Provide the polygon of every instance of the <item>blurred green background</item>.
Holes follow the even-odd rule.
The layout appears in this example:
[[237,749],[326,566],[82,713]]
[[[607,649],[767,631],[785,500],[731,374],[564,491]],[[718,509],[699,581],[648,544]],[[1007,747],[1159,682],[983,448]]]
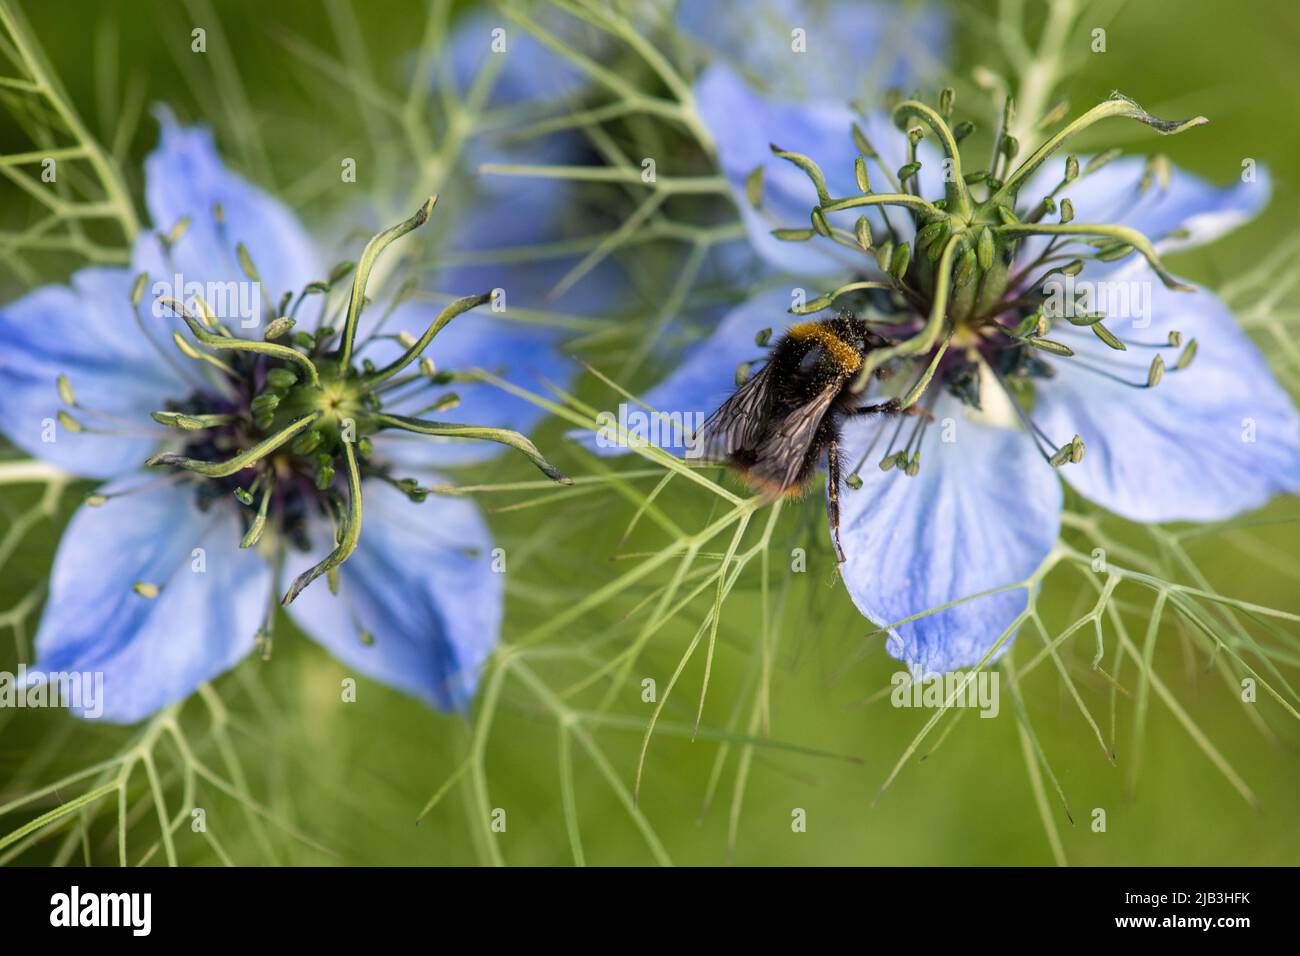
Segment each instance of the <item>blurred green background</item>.
[[[660,732],[651,743],[637,817],[627,802],[649,706],[639,701],[642,676],[664,686],[709,604],[704,597],[652,640],[605,723],[582,723],[569,746],[583,855],[588,864],[654,863],[645,832],[678,864],[1048,864],[1054,860],[1009,699],[996,720],[962,717],[947,735],[931,735],[875,805],[874,795],[929,713],[894,709],[881,694],[896,666],[836,581],[817,499],[783,513],[773,541],[775,568],[794,545],[809,548],[809,572],[787,582],[770,693],[774,745],[743,747],[758,667],[759,581],[756,565],[745,573],[725,607],[700,739]],[[565,824],[563,732],[545,696],[513,674],[504,681],[480,763],[464,763],[484,716],[449,718],[364,679],[356,704],[338,703],[342,666],[286,628],[271,662],[249,661],[214,685],[229,714],[230,752],[212,734],[203,702],[187,705],[179,720],[196,754],[232,786],[198,780],[195,798],[224,854],[237,863],[461,864],[492,860],[490,841],[509,864],[565,864],[574,859]],[[380,81],[400,84],[425,18],[417,3],[85,2],[21,4],[71,100],[103,142],[114,140],[128,96],[173,104],[183,117],[211,122],[230,163],[263,183],[296,183],[341,149],[362,161],[381,148],[334,86],[286,53],[286,33],[337,54],[337,8],[353,11],[366,56]],[[1038,667],[1022,689],[1034,732],[1067,798],[1073,825],[1048,783],[1047,806],[1070,864],[1293,865],[1300,862],[1300,752],[1296,721],[1266,694],[1245,706],[1212,666],[1204,641],[1170,620],[1159,632],[1155,673],[1258,799],[1252,808],[1158,697],[1152,700],[1135,772],[1134,703],[1121,693],[1114,713],[1117,766],[1110,766],[1051,663]],[[1141,126],[1104,126],[1087,143],[1167,154],[1177,166],[1220,183],[1234,180],[1247,156],[1272,169],[1275,195],[1265,216],[1216,245],[1173,258],[1174,271],[1215,288],[1249,271],[1293,239],[1300,170],[1300,77],[1294,69],[1300,8],[1281,0],[1232,7],[1210,0],[1087,4],[1071,42],[1079,57],[1065,91],[1076,113],[1118,88],[1160,116],[1208,115],[1210,127],[1159,142]],[[610,557],[660,549],[665,537],[649,520],[619,545],[636,506],[612,488],[593,495],[488,516],[511,559],[505,640],[517,638],[614,578],[627,565]],[[80,723],[61,714],[0,712],[0,806],[134,745],[133,730]],[[1293,524],[1276,523],[1196,538],[1191,553],[1218,593],[1300,614],[1300,552]],[[563,651],[593,647],[596,657],[530,660],[528,673],[552,691],[569,686],[636,636],[635,605],[650,592],[639,587],[595,609],[542,644]],[[116,859],[111,805],[91,819],[73,814],[12,857],[15,863]],[[42,581],[77,494],[67,493],[53,520],[38,522],[0,566],[0,608],[14,607]],[[954,3],[952,70],[960,79],[979,63],[1001,70],[994,5]],[[1062,649],[1074,680],[1109,738],[1109,686],[1090,669],[1093,641],[1087,632]],[[1067,573],[1049,581],[1041,606],[1054,626],[1077,618],[1094,597]],[[143,772],[130,785],[132,862],[158,839]],[[658,502],[688,532],[708,521],[712,500],[677,483]],[[1300,311],[1281,303],[1259,334],[1294,394],[1300,375],[1272,335],[1296,328]],[[189,29],[216,17],[230,53],[199,72],[189,57]],[[663,718],[688,729],[693,719],[704,664],[694,658]],[[138,200],[140,162],[155,141],[148,113],[125,136],[123,168]],[[591,474],[599,465],[566,445],[563,425],[551,421],[537,439],[572,474]],[[83,781],[0,816],[1,835],[86,789]],[[222,854],[185,824],[174,839],[182,863],[215,863]],[[0,181],[0,228],[12,231],[30,221],[29,202]],[[528,479],[528,466],[506,461],[456,474],[465,483]],[[299,205],[309,225],[338,213],[337,196],[304,188]],[[10,527],[39,500],[39,488],[0,487]],[[69,257],[36,255],[26,261],[46,281],[60,280],[79,263]],[[12,670],[35,625],[0,635],[0,669]],[[1297,671],[1283,638],[1247,620],[1290,680]],[[173,750],[164,742],[159,757],[172,813],[183,808]],[[1140,640],[1151,595],[1123,589],[1130,629]],[[487,806],[507,811],[506,833],[486,834],[476,778],[487,786]],[[0,111],[0,150],[31,148],[8,112]],[[1149,552],[1155,546],[1144,530],[1110,523],[1116,538]],[[663,357],[623,384],[635,390],[657,381],[669,361]],[[579,392],[599,408],[619,401],[590,378]],[[0,284],[6,301],[22,292],[18,274],[4,270]],[[1284,499],[1256,518],[1296,516],[1297,502]],[[450,778],[445,796],[417,827],[416,814]],[[247,104],[230,104],[229,68],[235,69]],[[1108,31],[1104,55],[1087,49],[1094,26]],[[489,508],[525,499],[504,493],[481,497]],[[807,832],[791,832],[793,809],[807,810]],[[666,254],[647,254],[646,268],[673,268]],[[600,693],[573,698],[577,710],[594,709]],[[1094,808],[1107,812],[1106,832],[1091,829]],[[250,116],[256,122],[265,154],[247,136]]]

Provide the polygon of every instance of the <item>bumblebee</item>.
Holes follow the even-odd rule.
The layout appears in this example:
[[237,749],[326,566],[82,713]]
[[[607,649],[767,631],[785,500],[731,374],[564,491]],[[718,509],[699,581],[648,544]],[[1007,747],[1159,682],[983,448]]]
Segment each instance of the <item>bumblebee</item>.
[[867,405],[852,386],[869,351],[892,344],[847,310],[829,319],[793,324],[772,346],[767,362],[741,385],[703,424],[695,437],[704,459],[731,464],[750,487],[774,497],[796,496],[807,491],[824,454],[828,473],[827,513],[840,563],[846,560],[839,540],[839,492],[841,481],[841,432],[843,420],[852,416],[902,413],[898,399]]

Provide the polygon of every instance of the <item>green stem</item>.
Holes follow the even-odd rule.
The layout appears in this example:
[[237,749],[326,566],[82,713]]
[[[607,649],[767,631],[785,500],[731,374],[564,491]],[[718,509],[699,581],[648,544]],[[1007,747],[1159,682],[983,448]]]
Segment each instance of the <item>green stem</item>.
[[139,230],[139,223],[126,185],[116,164],[110,160],[100,145],[87,130],[45,58],[20,10],[5,0],[0,0],[0,23],[10,35],[15,49],[32,76],[35,87],[32,91],[42,93],[63,122],[74,139],[86,150],[88,160],[104,188],[108,206],[115,215],[126,239],[132,242]]

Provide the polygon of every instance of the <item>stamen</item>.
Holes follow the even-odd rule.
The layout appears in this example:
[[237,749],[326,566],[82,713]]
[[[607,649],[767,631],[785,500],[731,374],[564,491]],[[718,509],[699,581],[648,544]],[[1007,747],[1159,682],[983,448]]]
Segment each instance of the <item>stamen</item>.
[[175,361],[174,355],[170,354],[154,336],[152,331],[144,321],[139,310],[148,281],[148,272],[141,272],[135,277],[130,297],[133,317],[142,335],[173,370],[193,387],[200,387],[201,383],[197,382],[189,369]]
[[[852,292],[875,289],[893,291],[895,286],[891,284],[877,281],[854,281],[841,286],[817,298],[806,301],[804,305],[788,309],[789,313],[797,315],[806,315],[816,313],[832,306],[837,299]],[[771,331],[769,328],[767,332],[770,338]],[[763,345],[767,343],[757,343]]]
[[237,259],[241,269],[247,277],[257,285],[260,291],[259,298],[263,305],[263,314],[266,315],[272,298],[265,286],[247,248],[241,240],[235,246]]
[[263,338],[267,341],[272,341],[283,337],[291,331],[295,324],[295,319],[288,316],[281,316],[268,324],[264,332]]
[[216,368],[229,378],[236,380],[240,377],[233,367],[213,356],[200,352],[178,331],[173,331],[173,341],[177,348],[188,358],[198,361],[203,361]]
[[859,489],[863,483],[859,473],[871,455],[886,430],[887,423],[883,418],[870,443],[846,478],[845,482],[850,488]]
[[131,438],[147,438],[158,439],[164,437],[163,434],[151,429],[139,428],[137,423],[121,419],[105,413],[79,406],[78,410],[92,417],[112,422],[123,422],[122,427],[106,428],[88,426],[62,408],[56,412],[56,419],[62,428],[72,434],[87,434]]
[[55,414],[60,424],[68,431],[74,434],[84,433],[127,436],[158,437],[158,433],[148,429],[140,430],[138,420],[128,419],[82,405],[78,402],[71,382],[65,373],[56,377],[56,388],[60,399],[65,405],[97,420],[110,423],[121,427],[117,429],[99,429],[89,428],[68,412],[61,410]]
[[[1071,360],[1072,366],[1080,368],[1130,388],[1143,389],[1154,387],[1163,375],[1164,364],[1162,359],[1158,354],[1153,361],[1146,381],[1142,382],[1131,381],[1109,371],[1095,366],[1080,357],[1076,356]],[[1158,373],[1154,371],[1158,363],[1160,369]]]
[[887,446],[885,455],[879,463],[879,468],[883,471],[887,471],[894,467],[898,462],[900,455],[905,458],[904,452],[893,452],[894,445],[902,430],[906,420],[900,415],[898,422]]
[[150,414],[154,420],[166,426],[186,431],[194,431],[210,429],[235,423],[239,420],[239,416],[228,414],[208,414],[192,415],[170,411],[156,411]]
[[450,392],[439,397],[435,402],[419,410],[415,414],[417,417],[431,412],[443,412],[455,409],[462,403],[458,393]]
[[305,368],[313,385],[319,386],[320,382],[316,367],[310,358],[294,349],[269,342],[216,335],[207,331],[203,327],[178,300],[170,297],[160,297],[157,302],[169,308],[183,319],[194,336],[203,344],[215,349],[252,352],[265,355],[296,363]]
[[262,494],[257,513],[240,543],[240,548],[249,548],[255,546],[262,536],[266,523],[268,511],[273,489],[273,484],[267,481],[267,485]]
[[1077,433],[1072,440],[1061,447],[1049,458],[1049,463],[1054,467],[1059,467],[1068,462],[1077,464],[1083,460],[1084,454],[1084,443]]
[[83,503],[91,507],[101,507],[109,501],[152,490],[169,485],[193,481],[195,476],[186,472],[178,472],[146,481],[132,487],[110,493],[100,492],[94,492],[86,495],[83,499]]
[[[1073,441],[1058,449],[1056,445],[1033,419],[1022,405],[1003,374],[994,363],[986,362],[985,366],[990,369],[1002,389],[1015,413],[1028,432],[1041,456],[1054,467],[1058,467],[1066,460],[1074,460],[1074,444],[1078,444],[1078,461],[1082,458],[1082,442],[1076,434]],[[1061,461],[1057,460],[1064,449],[1070,449]]]
[[1165,369],[1165,365],[1162,356],[1157,354],[1153,359],[1149,368],[1146,388],[1154,388],[1162,380]]

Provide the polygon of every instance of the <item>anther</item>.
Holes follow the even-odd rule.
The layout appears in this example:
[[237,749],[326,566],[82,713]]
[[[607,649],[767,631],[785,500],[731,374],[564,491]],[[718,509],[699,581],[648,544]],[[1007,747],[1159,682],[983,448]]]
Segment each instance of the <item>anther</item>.
[[1157,354],[1153,359],[1148,372],[1146,387],[1153,388],[1159,384],[1163,377],[1165,369],[1165,364],[1161,355]]

